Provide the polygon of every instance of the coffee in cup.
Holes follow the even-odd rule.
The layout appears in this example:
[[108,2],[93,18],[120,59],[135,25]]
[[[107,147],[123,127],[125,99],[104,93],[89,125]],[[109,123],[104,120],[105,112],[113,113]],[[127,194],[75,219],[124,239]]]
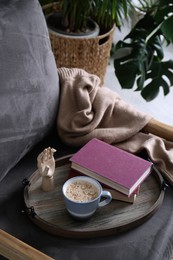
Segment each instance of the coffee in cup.
[[[111,193],[107,191],[103,191],[101,186],[99,182],[92,178],[84,176],[78,176],[70,179],[65,182],[62,189],[63,193],[64,199],[65,204],[68,211],[74,218],[79,219],[87,219],[92,216],[98,207],[102,207],[107,205],[112,199]],[[105,199],[101,201],[101,198],[105,198]]]

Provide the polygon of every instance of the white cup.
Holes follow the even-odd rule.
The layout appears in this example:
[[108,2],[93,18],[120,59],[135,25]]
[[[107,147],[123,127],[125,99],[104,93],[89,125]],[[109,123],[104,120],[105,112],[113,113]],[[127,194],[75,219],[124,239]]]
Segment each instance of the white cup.
[[[84,176],[79,176],[71,178],[64,183],[62,190],[65,204],[67,209],[71,216],[72,216],[77,219],[83,220],[87,219],[92,216],[98,207],[102,207],[107,205],[107,204],[111,202],[112,198],[111,193],[107,191],[103,191],[101,186],[99,182],[92,178]],[[81,186],[86,191],[83,193]],[[105,198],[105,199],[101,201],[101,198]],[[90,187],[90,189],[89,189],[85,187]],[[70,189],[71,193],[68,193]],[[88,192],[86,196],[85,192]]]

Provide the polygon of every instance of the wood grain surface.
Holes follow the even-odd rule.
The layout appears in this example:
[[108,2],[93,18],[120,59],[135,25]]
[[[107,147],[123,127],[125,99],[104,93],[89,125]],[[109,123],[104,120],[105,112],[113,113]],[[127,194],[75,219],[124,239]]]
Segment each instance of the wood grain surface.
[[34,211],[36,214],[33,218],[31,215],[31,220],[41,228],[48,232],[59,236],[75,238],[85,238],[105,236],[121,232],[141,224],[154,214],[161,204],[164,196],[164,192],[161,188],[163,180],[160,174],[153,171],[149,177],[144,181],[140,188],[140,192],[134,204],[114,200],[109,204],[102,208],[98,208],[93,216],[88,221],[78,221],[73,219],[68,213],[65,207],[62,194],[62,186],[68,177],[70,169],[69,156],[56,160],[55,184],[56,188],[50,192],[44,192],[41,188],[41,176],[37,170],[32,174],[29,180],[30,182],[30,186],[26,186],[24,192],[24,199],[27,208],[33,207]]
[[22,260],[32,260],[36,259],[47,260],[52,260],[54,259],[50,257],[41,252],[18,239],[4,231],[0,229],[0,255],[1,255],[7,258],[5,259]]

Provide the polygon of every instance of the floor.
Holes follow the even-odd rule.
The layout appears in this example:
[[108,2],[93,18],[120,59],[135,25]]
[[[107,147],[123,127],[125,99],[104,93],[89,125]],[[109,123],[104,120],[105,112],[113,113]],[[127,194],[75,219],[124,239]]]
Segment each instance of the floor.
[[[162,89],[161,89],[158,97],[152,101],[149,102],[145,101],[139,93],[132,90],[126,90],[122,89],[115,75],[112,61],[111,60],[108,66],[106,74],[105,82],[105,86],[106,86],[117,92],[124,100],[132,104],[137,108],[140,110],[145,112],[151,115],[156,119],[159,120],[164,123],[168,124],[173,125],[173,86],[170,92],[167,96],[164,96],[163,93]],[[124,30],[124,28],[123,27],[120,33],[117,28],[117,30],[115,30],[114,37],[114,43],[118,40],[123,38],[126,33],[128,29],[127,25]],[[173,58],[173,47],[170,47],[166,49],[166,53],[165,57],[170,59]]]

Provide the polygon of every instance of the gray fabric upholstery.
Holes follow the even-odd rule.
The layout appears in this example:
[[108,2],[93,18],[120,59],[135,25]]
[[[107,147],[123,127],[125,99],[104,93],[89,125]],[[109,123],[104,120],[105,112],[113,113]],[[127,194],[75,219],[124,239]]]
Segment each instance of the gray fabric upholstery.
[[29,150],[46,134],[53,124],[57,113],[59,90],[59,80],[56,69],[55,61],[52,53],[45,20],[38,0],[1,0],[0,3],[0,181],[14,164],[15,165],[24,154]]

